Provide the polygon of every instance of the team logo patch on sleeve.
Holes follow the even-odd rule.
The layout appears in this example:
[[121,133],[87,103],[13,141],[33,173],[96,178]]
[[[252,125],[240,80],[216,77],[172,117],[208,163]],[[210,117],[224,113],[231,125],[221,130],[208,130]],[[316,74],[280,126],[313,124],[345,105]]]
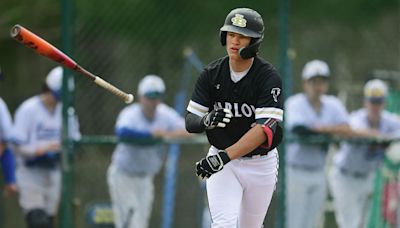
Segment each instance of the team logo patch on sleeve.
[[279,88],[272,88],[271,93],[273,96],[274,101],[277,102],[278,102],[278,96],[280,95],[281,91],[281,89]]

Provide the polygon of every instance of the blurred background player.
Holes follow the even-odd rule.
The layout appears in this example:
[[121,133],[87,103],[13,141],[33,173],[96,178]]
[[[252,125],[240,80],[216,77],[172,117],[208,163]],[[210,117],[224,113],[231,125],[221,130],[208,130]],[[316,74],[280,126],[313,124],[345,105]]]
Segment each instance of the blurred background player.
[[[62,125],[62,104],[60,101],[63,73],[62,67],[56,67],[49,72],[43,85],[41,93],[28,99],[21,104],[16,111],[13,132],[13,140],[15,143],[15,151],[17,155],[17,183],[19,190],[19,202],[24,212],[28,228],[44,228],[53,227],[54,219],[57,214],[61,191],[61,175],[60,160]],[[80,138],[77,119],[70,126],[73,138]]]
[[[325,169],[326,159],[328,151],[328,143],[325,142],[321,143],[294,142],[288,144],[286,158],[286,171],[287,176],[286,180],[287,194],[286,202],[287,216],[286,222],[288,228],[310,228],[315,227],[323,209],[324,203],[327,196],[327,187]],[[336,97],[326,94],[328,90],[328,80],[330,76],[330,71],[326,62],[319,60],[313,60],[305,64],[302,72],[303,86],[304,92],[296,94],[288,98],[285,104],[285,126],[288,132],[302,136],[324,134],[324,135],[339,134],[345,134],[349,132],[349,127],[347,123],[348,114],[343,104]]]
[[275,68],[269,63],[257,55],[260,46],[264,35],[264,25],[261,15],[257,12],[248,8],[238,8],[231,11],[227,16],[223,25],[220,30],[220,40],[228,55],[209,64],[200,75],[187,108],[186,127],[189,132],[196,133],[206,132],[208,140],[211,146],[206,157],[196,163],[196,175],[203,179],[207,179],[207,193],[212,222],[211,227],[238,228],[262,228],[275,187],[278,171],[278,153],[276,148],[282,137],[278,122],[283,120],[281,88],[281,79]]
[[161,170],[163,159],[163,154],[165,147],[159,139],[165,139],[189,136],[189,133],[185,130],[184,119],[173,109],[162,102],[162,99],[166,89],[163,81],[159,76],[153,75],[146,75],[139,83],[138,88],[139,102],[128,106],[121,111],[117,119],[115,128],[117,137],[122,140],[130,139],[134,143],[119,142],[114,151],[111,164],[108,171],[108,181],[109,189],[113,206],[114,217],[114,221],[116,228],[147,228],[149,224],[154,196],[154,176]]
[[10,113],[6,104],[1,97],[0,99],[0,163],[5,182],[5,186],[4,191],[5,196],[9,196],[14,195],[17,191],[15,172],[15,159],[13,154],[8,144],[11,136],[12,120]]
[[[383,157],[387,144],[377,143],[360,143],[342,142],[340,149],[334,156],[334,162],[332,170],[329,176],[329,180],[334,201],[335,214],[336,220],[340,228],[357,228],[364,227],[368,213],[370,201],[369,200],[373,190],[373,182],[376,171]],[[400,129],[400,120],[390,113],[384,110],[388,89],[385,83],[378,79],[374,79],[367,82],[364,87],[364,107],[352,113],[349,117],[349,123],[353,131],[355,136],[367,138],[370,137],[375,138],[388,136]]]

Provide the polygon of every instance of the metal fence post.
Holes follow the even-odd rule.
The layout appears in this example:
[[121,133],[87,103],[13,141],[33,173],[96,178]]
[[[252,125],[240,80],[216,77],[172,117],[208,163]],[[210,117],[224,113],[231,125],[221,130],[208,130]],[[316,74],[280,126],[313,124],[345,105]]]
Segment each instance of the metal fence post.
[[[68,111],[72,109],[72,94],[73,92],[68,83],[69,77],[73,77],[68,70],[64,70],[63,80],[62,95],[63,108],[62,113],[62,183],[61,200],[59,218],[59,227],[65,228],[69,228],[73,227],[72,206],[72,190],[73,192],[72,183],[72,171],[71,156],[73,152],[73,142],[68,133],[69,131],[68,117],[69,117]],[[62,50],[68,55],[70,55],[72,51],[72,17],[72,0],[61,0],[61,15],[62,29],[61,34],[62,40]]]
[[[168,153],[168,157],[166,163],[165,181],[164,186],[162,220],[161,228],[168,228],[172,227],[174,214],[176,185],[176,180],[177,168],[179,159],[180,151],[180,144],[171,144]],[[180,89],[175,98],[175,108],[182,116],[185,111],[186,100],[187,96],[187,89],[191,80],[192,75],[191,70],[193,66],[199,71],[202,69],[203,65],[194,52],[190,49],[186,49],[184,52],[185,59]]]
[[[285,100],[290,94],[290,87],[291,89],[289,74],[289,69],[288,46],[288,29],[289,7],[289,0],[280,0],[279,3],[279,70],[282,77],[283,87],[283,94]],[[286,189],[285,184],[285,140],[284,138],[283,142],[279,148],[279,169],[278,190],[279,196],[277,217],[275,226],[279,228],[285,228],[285,190]]]

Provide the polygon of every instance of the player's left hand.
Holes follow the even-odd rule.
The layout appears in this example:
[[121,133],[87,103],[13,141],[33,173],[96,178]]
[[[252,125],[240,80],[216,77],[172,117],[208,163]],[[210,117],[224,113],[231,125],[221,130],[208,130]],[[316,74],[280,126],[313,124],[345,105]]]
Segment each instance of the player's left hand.
[[219,150],[217,154],[215,155],[209,156],[202,159],[196,163],[196,175],[202,179],[206,179],[210,177],[213,174],[223,169],[224,165],[230,161],[231,160],[225,150]]
[[202,122],[205,127],[206,130],[210,130],[215,128],[216,127],[222,128],[226,127],[227,124],[230,123],[231,119],[233,116],[233,115],[230,109],[222,108],[218,108],[211,111],[211,112],[207,114],[202,118]]

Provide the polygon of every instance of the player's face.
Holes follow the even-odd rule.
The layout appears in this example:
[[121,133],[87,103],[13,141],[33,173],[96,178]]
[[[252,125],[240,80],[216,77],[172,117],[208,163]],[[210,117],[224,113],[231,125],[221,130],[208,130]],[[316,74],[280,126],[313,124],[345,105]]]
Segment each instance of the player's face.
[[385,104],[384,100],[379,101],[365,100],[365,106],[369,114],[373,116],[379,117],[385,106]]
[[231,59],[241,59],[239,52],[240,48],[242,48],[247,46],[250,44],[251,38],[237,33],[231,32],[227,32],[226,41],[226,49],[228,54]]
[[56,95],[51,92],[47,92],[49,93],[46,93],[47,101],[50,106],[56,106],[59,100],[59,99]]
[[318,77],[314,77],[308,80],[304,83],[304,89],[307,94],[312,98],[318,98],[327,92],[328,88],[328,81],[326,78],[317,76]]
[[160,99],[152,99],[145,96],[141,96],[140,98],[140,102],[142,106],[143,112],[149,117],[153,117],[153,116],[158,105],[159,103],[160,105]]

